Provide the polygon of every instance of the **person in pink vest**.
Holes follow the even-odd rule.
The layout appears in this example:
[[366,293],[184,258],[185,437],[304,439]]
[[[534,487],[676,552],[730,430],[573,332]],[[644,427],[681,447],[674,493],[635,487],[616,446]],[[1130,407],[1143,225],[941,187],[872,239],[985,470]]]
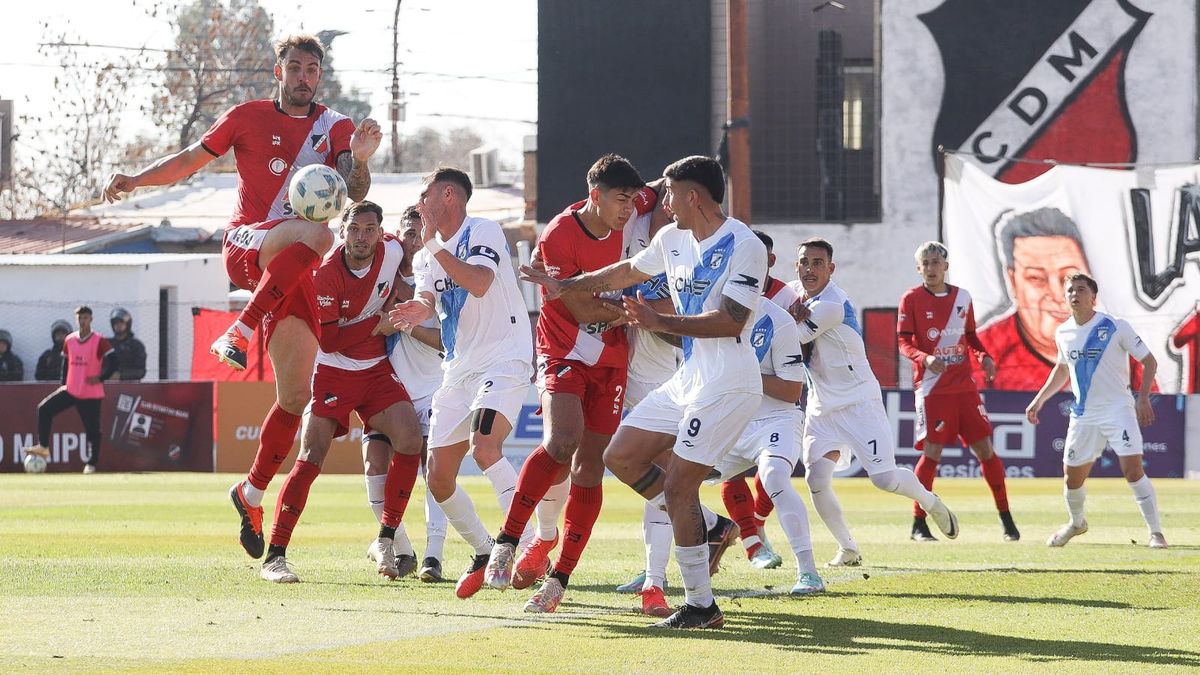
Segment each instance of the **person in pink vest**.
[[80,306],[74,311],[78,330],[67,335],[62,348],[64,359],[61,386],[37,405],[38,429],[37,445],[26,449],[26,453],[50,456],[49,446],[53,418],[72,407],[77,409],[83,424],[90,451],[82,473],[89,474],[96,472],[100,447],[100,414],[104,391],[103,383],[117,371],[117,361],[113,347],[107,339],[92,331],[92,310],[86,306]]

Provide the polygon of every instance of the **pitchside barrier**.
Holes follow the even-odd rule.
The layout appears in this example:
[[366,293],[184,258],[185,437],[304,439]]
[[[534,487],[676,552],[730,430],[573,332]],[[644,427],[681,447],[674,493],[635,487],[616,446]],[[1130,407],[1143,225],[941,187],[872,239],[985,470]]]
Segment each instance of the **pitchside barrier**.
[[[108,385],[102,416],[102,471],[210,471],[242,473],[250,466],[257,446],[261,423],[275,396],[273,382],[218,382],[181,382],[177,383],[117,383]],[[1059,393],[1043,409],[1039,426],[1030,425],[1023,413],[1032,393],[989,391],[983,395],[994,430],[992,442],[1010,477],[1061,477],[1062,453],[1071,397]],[[1152,399],[1157,422],[1142,430],[1145,471],[1152,477],[1185,477],[1185,447],[1188,440],[1188,399],[1192,400],[1193,416],[1200,407],[1200,396],[1157,395]],[[37,403],[54,389],[53,385],[37,384],[0,385],[0,472],[20,471],[24,447],[33,444]],[[914,408],[912,391],[884,389],[884,399],[899,465],[913,467],[920,453],[913,449]],[[86,453],[82,427],[75,412],[67,411],[55,420],[50,471],[80,470]],[[542,441],[542,421],[532,386],[504,451],[517,466]],[[361,422],[353,415],[351,433],[335,441],[323,469],[329,473],[361,473]],[[941,477],[979,476],[980,468],[972,453],[960,448],[945,448],[939,467]],[[1120,476],[1120,468],[1111,450],[1102,456],[1092,475]],[[860,465],[854,463],[842,476],[864,475]],[[480,473],[469,457],[463,464],[465,474]],[[299,446],[298,438],[285,467],[290,466]]]

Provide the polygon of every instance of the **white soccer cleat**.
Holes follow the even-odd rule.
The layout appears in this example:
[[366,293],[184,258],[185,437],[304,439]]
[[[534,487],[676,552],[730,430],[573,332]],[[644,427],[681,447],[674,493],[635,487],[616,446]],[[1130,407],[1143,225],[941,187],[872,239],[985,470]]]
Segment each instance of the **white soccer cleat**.
[[85,464],[83,468],[82,473],[86,475],[93,474],[97,472],[97,468],[95,464],[89,464]]
[[512,543],[496,543],[492,548],[484,574],[484,582],[491,587],[502,591],[507,589],[512,584],[512,574],[516,548]]
[[825,567],[855,567],[862,565],[862,557],[857,550],[851,549],[840,548],[838,552],[833,559],[826,563]]
[[299,579],[297,575],[291,571],[284,556],[276,556],[263,563],[260,573],[260,577],[264,580],[276,583],[298,583]]
[[559,580],[553,577],[547,577],[539,591],[525,604],[524,611],[528,613],[551,613],[555,612],[560,603],[565,592],[564,588]]
[[1068,523],[1050,537],[1047,541],[1047,546],[1052,547],[1063,547],[1073,538],[1088,532],[1088,527],[1085,520],[1080,526],[1076,526],[1072,523]]
[[378,574],[390,580],[396,579],[399,575],[393,548],[393,539],[381,537],[371,543],[367,551],[368,558],[376,563]]
[[816,573],[806,572],[799,575],[798,580],[790,592],[791,595],[797,595],[804,596],[824,593],[826,589],[824,582]]
[[769,549],[764,545],[759,545],[749,557],[750,564],[757,569],[772,569],[781,566],[782,562],[782,558]]
[[957,537],[959,533],[958,521],[956,517],[939,497],[935,496],[936,502],[932,507],[926,510],[929,516],[933,519],[935,524],[945,537],[949,539],[953,539]]
[[1152,549],[1168,549],[1168,544],[1164,536],[1161,532],[1150,533],[1148,547]]

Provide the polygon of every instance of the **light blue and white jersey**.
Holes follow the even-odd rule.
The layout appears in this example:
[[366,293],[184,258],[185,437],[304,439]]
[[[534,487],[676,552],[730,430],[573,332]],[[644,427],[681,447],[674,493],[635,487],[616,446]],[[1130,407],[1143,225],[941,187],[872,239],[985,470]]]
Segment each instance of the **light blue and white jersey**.
[[[758,310],[751,333],[750,342],[760,363],[759,374],[774,376],[791,382],[803,382],[805,378],[802,352],[797,325],[791,315],[772,300],[765,297],[760,298]],[[799,410],[795,402],[785,402],[765,394],[755,416],[755,420],[794,414]]]
[[[801,343],[805,346],[805,360],[808,387],[807,412],[810,416],[865,401],[882,399],[880,386],[869,365],[855,308],[844,291],[830,280],[822,291],[803,303],[812,311],[810,317],[798,325]],[[803,294],[803,287],[792,286]]]
[[[438,350],[403,332],[396,332],[386,338],[387,353],[394,370],[410,397],[414,401],[432,395],[441,384],[443,377],[442,367],[443,353]],[[403,277],[404,282],[415,289],[415,277],[420,270],[428,267],[430,255],[426,250],[420,248],[414,256],[413,263],[414,277]],[[439,328],[438,317],[434,315],[419,325],[426,328]]]
[[1130,390],[1129,355],[1141,361],[1149,353],[1149,349],[1127,321],[1097,311],[1091,319],[1082,325],[1077,324],[1073,315],[1057,328],[1055,339],[1058,352],[1057,361],[1069,367],[1071,385],[1075,400],[1071,414],[1072,418],[1087,420],[1101,420],[1113,409],[1133,407],[1134,399]]
[[636,255],[631,262],[636,269],[651,276],[665,273],[675,310],[679,315],[694,316],[720,308],[725,296],[748,309],[750,314],[739,336],[712,338],[682,337],[682,364],[666,384],[674,401],[680,404],[699,401],[729,393],[761,393],[761,379],[746,375],[757,371],[757,357],[749,342],[767,269],[766,248],[745,224],[733,218],[727,218],[714,234],[699,242],[692,233],[670,224],[661,229],[647,248]]
[[471,264],[485,267],[496,273],[493,282],[482,297],[474,297],[453,281],[438,262],[436,256],[430,256],[429,265],[415,270],[417,291],[431,293],[435,300],[441,325],[442,342],[445,348],[443,366],[446,385],[466,376],[485,372],[493,364],[515,360],[531,365],[533,358],[532,330],[502,229],[495,221],[468,216],[454,235],[444,242],[438,234],[438,242],[457,258]]
[[[673,375],[678,365],[678,349],[651,333],[635,326],[630,326],[626,328],[630,351],[628,377],[643,383],[663,383]],[[639,215],[635,210],[622,232],[624,258],[631,258],[649,247],[652,240],[649,231],[653,213]],[[646,300],[668,299],[670,295],[665,273],[660,273],[637,285],[625,290],[625,295],[635,297],[640,292]]]

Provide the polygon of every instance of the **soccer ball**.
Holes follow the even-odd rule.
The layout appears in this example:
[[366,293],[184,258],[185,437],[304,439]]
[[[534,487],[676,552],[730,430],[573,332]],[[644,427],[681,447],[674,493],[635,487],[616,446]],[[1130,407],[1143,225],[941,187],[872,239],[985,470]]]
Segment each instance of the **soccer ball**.
[[306,220],[316,223],[327,223],[340,213],[347,197],[347,186],[337,171],[323,164],[313,164],[302,168],[295,173],[289,186],[288,196],[291,207],[295,214]]
[[47,460],[39,454],[26,454],[23,461],[24,469],[26,473],[31,473],[35,474],[44,473],[47,468]]

